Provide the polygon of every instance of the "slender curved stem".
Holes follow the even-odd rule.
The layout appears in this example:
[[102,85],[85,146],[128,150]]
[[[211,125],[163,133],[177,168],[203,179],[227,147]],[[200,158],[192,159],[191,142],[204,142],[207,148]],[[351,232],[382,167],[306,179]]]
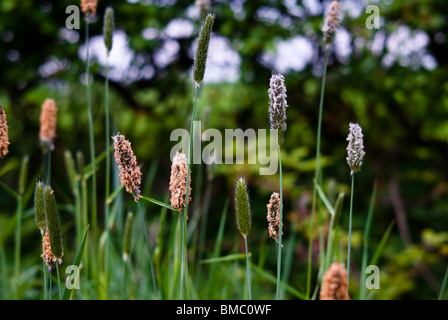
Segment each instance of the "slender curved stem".
[[446,286],[448,281],[448,267],[447,267],[444,278],[442,283],[441,290],[440,289],[438,300],[442,300],[443,298],[443,294],[444,296]]
[[87,110],[88,114],[89,134],[90,156],[91,163],[92,167],[92,188],[91,192],[92,196],[91,202],[92,218],[92,231],[94,236],[95,242],[97,238],[97,205],[96,182],[96,169],[95,152],[94,129],[94,125],[92,111],[91,88],[89,68],[89,23],[86,23],[85,33],[86,43],[86,86],[87,90],[86,94],[87,98]]
[[140,204],[141,203],[137,202],[137,205],[139,213],[141,218],[142,226],[147,243],[150,267],[151,276],[153,284],[153,289],[156,296],[158,296],[157,289],[153,260],[152,255],[151,245],[150,242],[149,235],[145,221]]
[[244,236],[245,243],[246,257],[247,273],[247,277],[249,293],[249,300],[252,300],[251,284],[250,277],[250,270],[248,250],[247,240],[247,236]]
[[58,261],[55,261],[56,268],[57,274],[58,286],[59,296],[59,300],[62,300],[62,293],[60,283],[60,279],[59,272],[58,263],[59,265]]
[[283,198],[282,177],[282,170],[281,151],[279,146],[278,151],[279,163],[280,185],[279,189],[280,191],[280,214],[279,233],[279,237],[277,255],[277,284],[276,299],[279,300],[280,296],[281,272],[281,266],[282,254],[281,256],[282,248],[282,237],[283,231],[282,233],[283,219]]
[[349,224],[349,235],[348,244],[347,263],[347,287],[349,287],[350,264],[351,252],[351,245],[352,227],[352,223],[353,203],[354,183],[354,173],[352,173],[351,176],[351,190],[350,205]]
[[326,78],[326,73],[328,61],[329,51],[329,47],[326,48],[324,66],[321,89],[318,120],[317,139],[316,155],[315,157],[316,161],[314,181],[315,181],[314,185],[312,201],[312,205],[309,236],[308,257],[307,280],[307,286],[306,293],[308,298],[310,298],[311,280],[312,253],[312,247],[314,236],[314,217],[316,208],[317,196],[317,191],[316,184],[318,181],[320,173],[320,155],[321,139],[323,108],[324,95]]
[[[105,179],[105,189],[104,208],[105,212],[104,217],[104,227],[107,235],[106,238],[106,242],[109,241],[109,226],[108,221],[110,213],[110,204],[108,200],[110,193],[110,178],[111,174],[110,145],[111,141],[110,132],[110,119],[109,96],[109,54],[107,57],[106,71],[105,88],[105,144],[106,148]],[[108,276],[108,268],[109,252],[107,242],[105,245],[105,261],[104,265],[106,276]]]
[[182,232],[182,238],[181,240],[182,244],[181,253],[182,251],[181,272],[181,286],[180,299],[182,300],[184,297],[185,277],[185,273],[188,267],[187,265],[186,252],[186,243],[185,239],[186,235],[187,222],[189,202],[189,195],[190,175],[190,170],[192,162],[191,160],[192,156],[191,157],[192,152],[194,139],[193,138],[193,128],[194,122],[196,118],[197,106],[198,97],[199,93],[199,85],[196,85],[195,91],[195,95],[190,126],[190,132],[189,143],[187,151],[187,162],[188,166],[186,182],[187,187],[186,190],[185,208],[181,215],[183,218],[183,223],[181,226]]

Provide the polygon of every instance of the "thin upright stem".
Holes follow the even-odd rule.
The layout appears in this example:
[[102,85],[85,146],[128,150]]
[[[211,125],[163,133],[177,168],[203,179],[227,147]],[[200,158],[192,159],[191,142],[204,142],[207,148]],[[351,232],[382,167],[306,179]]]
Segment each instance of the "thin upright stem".
[[146,225],[145,221],[140,204],[141,203],[137,202],[137,205],[139,213],[141,218],[142,226],[147,243],[150,267],[151,276],[153,284],[153,289],[156,296],[158,296],[157,289],[153,260],[152,255],[151,245],[150,243],[149,234]]
[[438,300],[442,300],[446,289],[446,287],[448,280],[448,265],[447,267],[444,278],[442,284],[439,294]]
[[317,191],[316,184],[318,181],[320,174],[320,155],[321,139],[323,108],[324,95],[326,78],[326,73],[328,61],[329,52],[329,48],[327,45],[326,49],[324,66],[321,89],[319,108],[318,123],[317,134],[316,151],[316,155],[315,157],[316,161],[315,170],[313,195],[312,200],[312,205],[310,225],[308,253],[307,283],[307,287],[306,292],[308,298],[310,298],[311,280],[312,253],[312,246],[314,238],[314,217],[316,208],[317,196]]
[[279,300],[280,296],[281,265],[282,255],[281,256],[282,248],[282,237],[283,231],[282,233],[283,219],[283,199],[282,176],[282,167],[281,154],[280,145],[278,148],[279,165],[280,185],[279,189],[280,191],[280,211],[279,234],[278,246],[277,255],[277,284],[276,299]]
[[55,262],[57,274],[58,285],[59,295],[59,300],[62,300],[62,293],[60,283],[60,278],[59,274],[58,261]]
[[249,257],[248,253],[247,236],[248,235],[244,236],[245,244],[246,256],[247,274],[248,287],[249,293],[249,300],[252,300],[251,284],[250,275],[250,273]]
[[47,300],[48,293],[47,292],[47,273],[45,261],[43,259],[42,264],[44,276],[44,300]]
[[351,245],[352,227],[352,223],[353,203],[354,183],[354,173],[352,173],[351,176],[351,188],[350,205],[349,224],[349,233],[348,244],[347,263],[347,287],[349,287],[349,283],[350,277],[349,279],[350,271],[350,267],[351,249]]
[[182,211],[179,216],[180,222],[181,252],[181,267],[180,296],[180,300],[184,300],[185,271],[185,253],[186,255],[185,248],[185,223],[184,214]]
[[51,151],[49,146],[48,149],[46,152],[46,158],[47,162],[46,167],[46,180],[47,184],[51,184]]
[[49,275],[49,291],[48,300],[52,300],[52,277],[51,270],[48,271]]
[[[110,178],[111,172],[110,140],[110,119],[109,96],[109,54],[107,57],[106,71],[105,88],[105,139],[106,153],[105,176],[105,191],[104,206],[105,210],[104,219],[104,227],[106,231],[106,241],[110,240],[109,239],[109,229],[108,222],[110,211],[110,205],[108,200],[110,193]],[[109,253],[107,242],[105,248],[105,264],[104,262],[106,277],[108,272],[107,268],[109,257]]]
[[181,252],[182,250],[181,283],[181,291],[180,295],[182,300],[184,296],[185,278],[185,273],[187,269],[186,248],[186,243],[185,239],[186,235],[185,229],[187,228],[187,222],[189,202],[190,193],[189,195],[190,177],[190,170],[192,162],[191,160],[191,156],[193,148],[193,140],[194,142],[193,134],[193,130],[194,122],[196,118],[197,106],[198,97],[199,93],[199,85],[196,85],[195,91],[195,95],[190,126],[190,131],[189,143],[187,151],[187,163],[188,167],[186,181],[186,189],[185,208],[181,215],[183,218],[183,223],[180,228],[183,229],[182,240],[182,245]]
[[86,94],[87,98],[87,110],[88,114],[89,134],[90,155],[90,159],[92,168],[92,188],[91,192],[92,196],[91,200],[92,220],[92,230],[94,239],[97,239],[97,205],[96,182],[96,171],[95,152],[94,129],[93,117],[92,112],[91,89],[90,77],[89,68],[90,61],[89,60],[89,24],[87,21],[85,30],[86,46],[86,71],[85,69],[86,77],[86,86],[87,90]]
[[14,260],[15,260],[14,264],[15,278],[14,276],[15,282],[15,288],[16,298],[18,298],[18,294],[19,290],[18,291],[20,280],[20,264],[21,250],[22,220],[22,196],[20,193],[17,203],[16,217],[17,217],[15,237],[15,253]]

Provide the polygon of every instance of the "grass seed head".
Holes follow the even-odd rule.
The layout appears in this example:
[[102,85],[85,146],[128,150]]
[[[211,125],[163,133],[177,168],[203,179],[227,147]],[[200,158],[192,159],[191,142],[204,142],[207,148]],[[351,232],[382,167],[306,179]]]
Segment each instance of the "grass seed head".
[[117,134],[117,135],[112,137],[114,144],[115,153],[114,154],[115,160],[118,165],[119,173],[121,184],[125,187],[127,192],[131,193],[134,197],[135,202],[138,202],[141,197],[140,192],[141,178],[142,174],[139,166],[138,166],[136,157],[131,147],[131,143],[125,139],[124,135]]
[[[187,177],[188,167],[186,155],[182,153],[177,152],[172,161],[169,189],[171,193],[170,204],[171,206],[180,212],[184,210],[186,203],[185,203],[187,187]],[[191,195],[192,191],[191,186],[191,179],[189,179],[189,192],[188,190],[189,197],[189,201],[191,201]],[[191,172],[190,175],[191,178]]]
[[210,38],[211,33],[215,17],[214,13],[209,13],[206,17],[200,31],[199,39],[197,44],[197,48],[194,60],[193,73],[193,78],[198,86],[203,79],[205,71]]
[[60,221],[53,190],[50,185],[45,185],[44,190],[44,201],[46,224],[46,229],[48,233],[51,250],[53,254],[55,259],[61,259],[63,255],[63,247],[61,230]]
[[47,230],[42,240],[42,249],[43,253],[41,255],[44,261],[47,266],[50,272],[55,265],[54,263],[55,259],[55,258],[52,252],[49,238],[49,234]]
[[115,27],[114,16],[114,12],[113,8],[109,7],[108,7],[105,12],[103,29],[103,33],[104,41],[107,51],[108,56],[110,52],[112,47],[113,41],[113,35]]
[[46,225],[45,216],[44,192],[44,184],[40,181],[39,180],[36,184],[35,188],[34,197],[34,204],[35,222],[37,226],[41,231],[42,235]]
[[351,170],[351,175],[356,172],[360,171],[361,166],[362,164],[362,160],[365,155],[363,143],[363,136],[361,127],[357,124],[351,123],[349,125],[349,133],[346,141],[348,141],[348,145],[346,149],[348,155],[346,159],[349,166]]
[[273,239],[278,242],[279,238],[280,216],[280,206],[281,204],[279,194],[280,193],[274,192],[271,196],[270,200],[267,206],[267,216],[269,236]]
[[10,143],[9,141],[8,134],[8,128],[6,118],[6,114],[3,108],[0,104],[0,159],[5,157],[8,153],[9,152],[8,147]]
[[340,14],[339,10],[340,6],[339,2],[335,0],[331,3],[325,18],[323,28],[322,26],[323,37],[324,35],[324,40],[327,45],[331,43],[335,34],[336,34],[338,25],[339,25]]
[[57,111],[57,108],[54,99],[47,99],[43,102],[40,118],[40,133],[39,137],[42,144],[46,147],[45,152],[48,147],[51,151],[55,148],[53,143],[56,136]]
[[95,15],[96,13],[98,0],[81,0],[81,10],[86,16],[90,17]]
[[278,129],[278,142],[279,146],[283,144],[284,139],[284,135],[287,127],[286,120],[286,110],[288,106],[287,104],[286,97],[287,97],[286,92],[285,79],[283,75],[277,74],[279,75],[272,75],[270,79],[270,84],[268,92],[270,101],[269,108],[269,113],[270,129]]
[[333,262],[324,275],[322,282],[322,287],[320,293],[320,300],[350,300],[348,292],[347,273],[345,269],[344,264],[337,262]]
[[252,223],[252,215],[250,205],[249,195],[248,193],[246,180],[244,178],[240,177],[236,182],[235,186],[234,195],[235,212],[236,222],[238,229],[243,236],[246,237],[250,231]]

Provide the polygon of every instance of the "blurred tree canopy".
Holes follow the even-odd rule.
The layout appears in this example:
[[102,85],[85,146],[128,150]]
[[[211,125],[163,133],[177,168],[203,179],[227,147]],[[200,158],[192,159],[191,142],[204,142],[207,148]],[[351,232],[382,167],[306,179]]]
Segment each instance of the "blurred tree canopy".
[[[370,1],[340,0],[343,18],[330,54],[325,95],[322,146],[325,188],[335,183],[337,190],[348,191],[349,171],[345,161],[346,138],[349,122],[359,122],[363,129],[366,157],[361,173],[357,175],[355,230],[362,231],[374,180],[378,183],[378,196],[372,237],[379,239],[393,219],[397,222],[384,259],[389,265],[384,280],[391,289],[377,295],[384,298],[433,298],[447,263],[448,189],[447,176],[448,108],[447,25],[448,2],[432,0],[407,0]],[[286,208],[292,212],[298,211],[300,196],[312,189],[317,117],[324,55],[321,28],[328,1],[221,0],[211,2],[211,8],[216,14],[206,78],[201,91],[201,118],[208,127],[223,130],[227,128],[267,128],[268,84],[272,72],[284,72],[288,93],[288,127],[285,138],[284,157]],[[112,51],[120,49],[111,63],[111,101],[113,128],[130,138],[144,174],[152,161],[161,161],[155,189],[162,194],[167,190],[170,164],[169,153],[175,142],[169,142],[171,130],[186,127],[191,107],[194,86],[191,77],[193,50],[201,22],[201,15],[193,0],[100,0],[95,21],[91,24],[93,96],[97,151],[104,150],[103,117],[104,108],[105,50],[102,46],[102,24],[105,7],[112,6],[115,12],[116,32]],[[26,154],[30,155],[36,172],[41,159],[38,137],[40,107],[46,97],[54,97],[58,107],[58,134],[54,155],[55,179],[64,189],[65,169],[62,156],[65,150],[88,152],[88,132],[84,81],[85,25],[81,13],[81,29],[72,31],[65,27],[67,5],[79,5],[79,1],[1,0],[0,5],[0,102],[7,112],[10,131],[10,154],[0,164],[16,161]],[[222,166],[216,173],[216,196],[230,195],[236,173],[247,173],[254,189],[254,205],[262,217],[257,227],[264,228],[264,213],[269,194],[279,181],[276,177],[266,178],[240,168]],[[380,29],[366,28],[368,4],[377,5],[380,11]],[[13,212],[15,203],[6,194],[0,194],[1,213]],[[410,276],[417,281],[403,285],[416,261],[424,261],[427,265]],[[1,179],[11,187],[17,184],[15,175],[9,173]],[[225,60],[217,69],[212,64],[220,59]],[[225,70],[235,72],[227,79]],[[224,201],[215,201],[217,209]],[[118,67],[127,61],[124,70]]]

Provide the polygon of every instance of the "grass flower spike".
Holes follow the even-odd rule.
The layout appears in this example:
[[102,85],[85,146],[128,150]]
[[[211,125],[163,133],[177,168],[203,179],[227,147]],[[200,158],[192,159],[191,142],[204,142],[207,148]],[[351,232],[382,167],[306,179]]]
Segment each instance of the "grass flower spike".
[[96,13],[98,0],[81,0],[81,11],[86,14],[86,16],[90,17],[95,15]]
[[52,252],[48,231],[46,231],[44,236],[42,240],[42,252],[41,256],[43,259],[48,268],[48,270],[50,270],[54,268],[55,264],[54,265],[55,258]]
[[337,31],[337,28],[339,24],[340,14],[339,10],[340,6],[339,2],[335,0],[331,3],[324,21],[324,26],[323,24],[322,31],[324,36],[324,40],[326,44],[330,44],[332,42],[333,38]]
[[279,195],[277,192],[273,192],[271,196],[269,203],[267,206],[267,216],[269,236],[273,239],[278,242],[279,238],[280,215],[280,206],[281,204]]
[[[185,154],[177,152],[172,161],[170,181],[169,189],[171,193],[170,204],[171,206],[180,212],[184,210],[185,206],[186,191],[187,177],[188,168],[187,161]],[[191,179],[189,182],[189,201],[191,201]]]
[[115,26],[114,17],[114,10],[110,7],[108,7],[105,12],[104,20],[103,31],[104,40],[107,51],[107,56],[110,53],[112,46],[113,35]]
[[202,80],[204,76],[207,58],[208,50],[213,23],[214,23],[215,15],[210,12],[206,17],[204,22],[201,28],[195,56],[194,60],[193,73],[193,78],[198,86]]
[[283,75],[272,75],[268,92],[270,101],[269,108],[269,113],[270,129],[278,129],[278,142],[279,146],[283,144],[284,139],[284,135],[287,127],[286,122],[286,108],[288,107],[286,99],[287,95],[286,94],[285,80]]
[[333,262],[329,268],[326,272],[323,278],[322,287],[320,293],[320,300],[350,300],[348,293],[347,273],[343,263]]
[[250,269],[248,247],[247,240],[247,236],[250,231],[252,223],[252,215],[250,207],[249,195],[248,193],[246,180],[241,177],[236,181],[234,195],[235,214],[237,227],[243,237],[245,242],[246,258],[246,268],[248,285],[249,293],[249,300],[252,300],[252,296],[250,276]]
[[4,111],[2,106],[0,104],[0,159],[5,157],[8,153],[9,152],[8,147],[10,143],[8,137],[8,128],[6,119],[6,115]]
[[6,119],[6,115],[4,111],[2,106],[0,104],[0,159],[5,157],[8,153],[9,152],[8,147],[10,143],[8,137],[8,128]]
[[47,99],[43,102],[40,118],[40,133],[39,137],[41,142],[42,143],[47,146],[51,150],[55,149],[53,143],[56,136],[57,111],[57,108],[54,99]]
[[243,237],[247,237],[248,233],[250,232],[252,221],[252,216],[250,206],[249,197],[247,189],[247,184],[244,178],[239,178],[236,183],[234,193],[236,221],[238,229]]
[[46,226],[45,215],[44,192],[44,184],[40,181],[36,183],[36,184],[34,196],[34,206],[35,218],[35,222],[37,226],[41,231],[42,235]]
[[346,140],[348,141],[347,152],[348,155],[346,159],[349,166],[351,170],[351,175],[359,171],[362,164],[362,160],[365,154],[364,150],[362,129],[358,124],[350,123],[349,128],[349,134]]
[[137,202],[141,196],[140,191],[141,178],[142,174],[133,151],[131,147],[131,143],[125,139],[124,135],[117,134],[116,136],[112,137],[114,144],[115,153],[114,154],[115,160],[118,165],[119,173],[121,184],[125,187],[127,192],[131,193],[134,197],[135,202]]
[[48,232],[50,247],[55,259],[57,259],[60,265],[62,263],[63,249],[62,236],[61,232],[60,221],[53,190],[48,184],[44,188],[45,220],[46,218],[46,231]]

